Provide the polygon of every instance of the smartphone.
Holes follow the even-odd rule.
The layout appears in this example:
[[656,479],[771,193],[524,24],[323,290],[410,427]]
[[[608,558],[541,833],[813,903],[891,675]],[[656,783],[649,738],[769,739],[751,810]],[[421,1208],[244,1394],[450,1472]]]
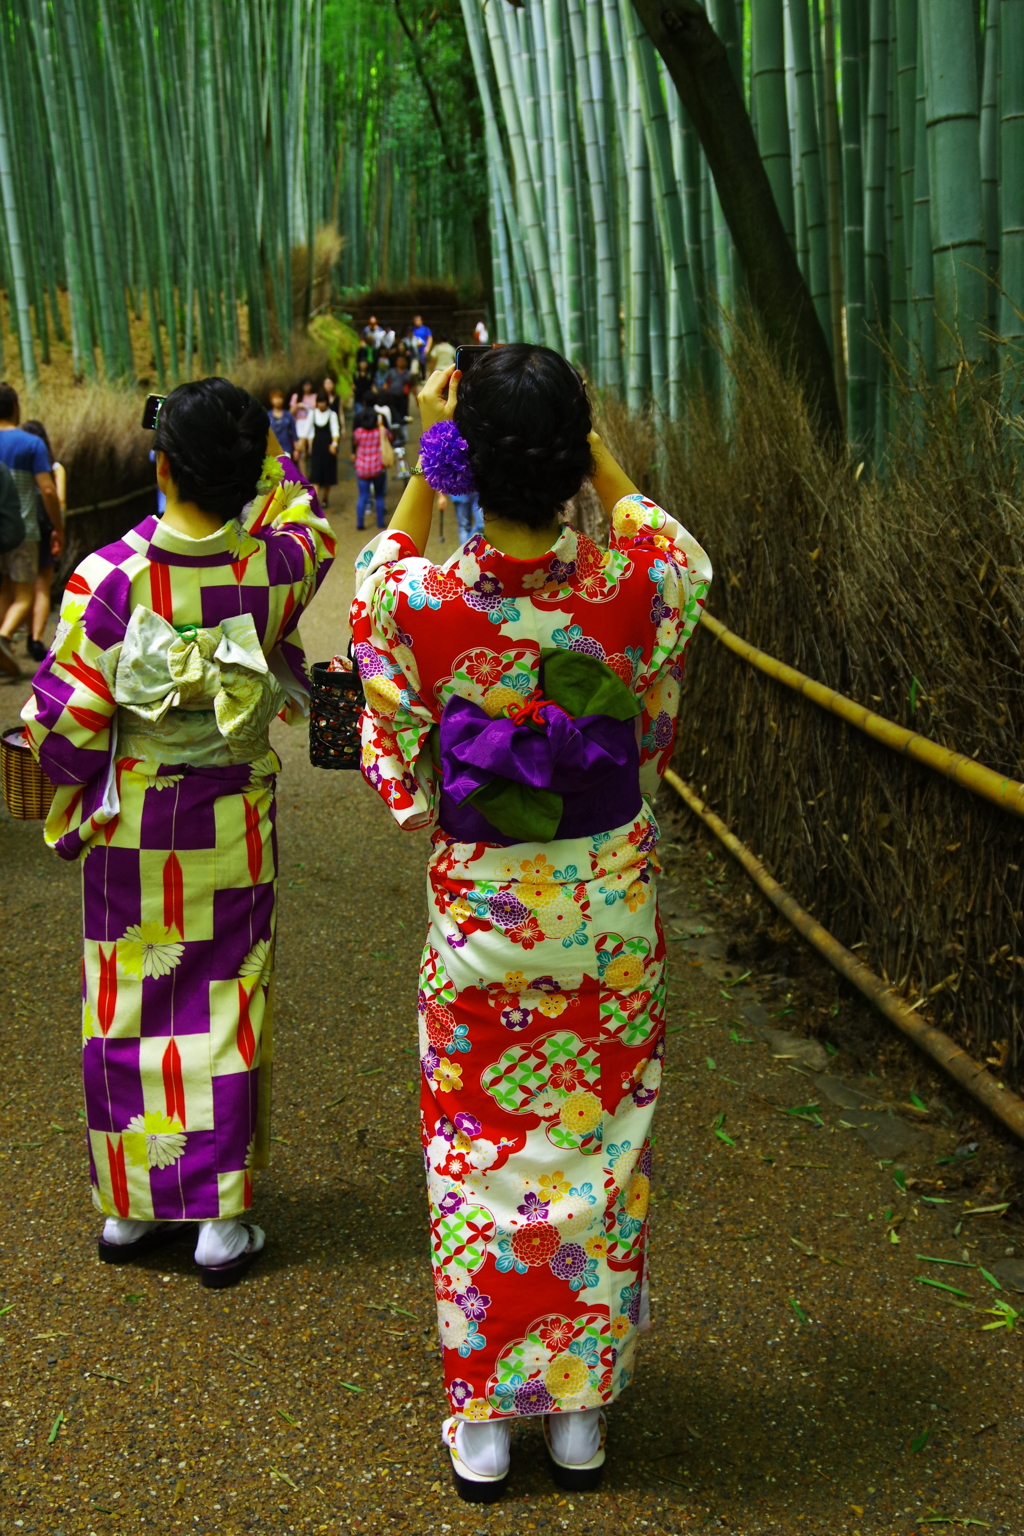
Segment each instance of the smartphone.
[[474,365],[482,355],[492,349],[492,344],[470,344],[459,346],[456,350],[455,363],[456,369],[463,373]]
[[155,395],[149,395],[145,402],[142,423],[143,430],[155,430],[160,409],[166,397]]

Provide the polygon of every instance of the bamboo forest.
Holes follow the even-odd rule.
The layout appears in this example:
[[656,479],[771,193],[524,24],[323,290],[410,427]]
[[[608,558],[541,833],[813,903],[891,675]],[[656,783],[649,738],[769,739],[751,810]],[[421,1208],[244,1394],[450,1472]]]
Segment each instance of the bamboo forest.
[[101,1536],[906,1536],[932,1526],[1020,1536],[1024,1417],[1024,0],[0,0],[0,1163],[6,1196],[0,1250],[0,1533]]

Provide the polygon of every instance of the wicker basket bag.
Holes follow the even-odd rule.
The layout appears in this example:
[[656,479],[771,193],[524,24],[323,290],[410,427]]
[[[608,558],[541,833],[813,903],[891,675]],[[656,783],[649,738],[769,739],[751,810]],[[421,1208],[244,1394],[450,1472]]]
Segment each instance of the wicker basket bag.
[[359,769],[361,760],[359,721],[364,702],[361,680],[354,663],[349,663],[351,670],[330,670],[330,663],[315,663],[311,669],[310,735],[310,760],[313,766],[328,769]]
[[4,734],[0,743],[0,765],[4,798],[12,818],[27,820],[45,820],[55,794],[54,786],[42,770],[32,753],[23,730],[16,730]]

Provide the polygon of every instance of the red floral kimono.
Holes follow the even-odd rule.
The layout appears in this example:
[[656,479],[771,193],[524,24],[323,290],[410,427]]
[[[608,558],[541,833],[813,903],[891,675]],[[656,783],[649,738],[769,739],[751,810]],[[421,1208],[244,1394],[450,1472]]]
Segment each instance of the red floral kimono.
[[[647,1325],[645,1281],[652,1122],[664,1054],[664,941],[656,907],[658,827],[649,805],[673,749],[683,658],[711,581],[710,562],[693,536],[653,503],[638,494],[618,502],[607,552],[567,526],[551,551],[536,559],[514,560],[475,535],[440,567],[419,556],[406,534],[381,534],[360,554],[351,620],[367,705],[362,724],[363,773],[406,829],[436,824],[428,871],[431,920],[420,971],[421,1102],[440,1335],[452,1412],[479,1420],[589,1408],[613,1400],[631,1379],[638,1333]],[[555,721],[574,740],[602,785],[563,771],[567,758],[559,746],[550,779],[537,791],[523,763]],[[548,678],[571,672],[578,662],[615,715],[556,702]],[[479,791],[500,789],[515,802],[506,822]],[[554,835],[518,841],[508,828],[543,826]],[[478,787],[468,799],[453,751]],[[452,735],[453,722],[471,731],[470,749]],[[526,773],[527,793],[507,786]],[[487,757],[497,736],[505,758]],[[484,805],[499,821],[479,820]]]

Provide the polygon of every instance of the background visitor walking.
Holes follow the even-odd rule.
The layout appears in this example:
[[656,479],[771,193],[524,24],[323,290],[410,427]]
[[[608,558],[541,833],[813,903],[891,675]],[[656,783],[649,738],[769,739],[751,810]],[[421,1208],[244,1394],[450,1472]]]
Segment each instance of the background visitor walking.
[[315,487],[322,506],[325,510],[329,504],[330,488],[338,483],[337,456],[340,437],[340,426],[337,412],[329,407],[327,395],[321,391],[317,397],[313,411],[307,415],[302,425],[302,436],[307,446],[309,465],[308,477]]
[[357,529],[364,529],[366,511],[372,489],[375,500],[376,519],[378,528],[384,527],[387,474],[382,455],[382,437],[391,438],[391,434],[379,419],[373,407],[368,404],[357,413],[353,430],[353,458],[358,486],[357,509]]
[[0,666],[8,675],[16,678],[21,675],[11,642],[13,636],[32,611],[35,585],[39,572],[40,528],[37,507],[37,488],[53,529],[51,544],[54,555],[60,555],[64,546],[63,518],[46,444],[41,438],[20,428],[20,405],[18,395],[11,385],[3,382],[0,386],[0,460],[12,472],[20,497],[25,538],[22,543],[0,557],[0,570],[11,584],[12,597],[0,625]]

